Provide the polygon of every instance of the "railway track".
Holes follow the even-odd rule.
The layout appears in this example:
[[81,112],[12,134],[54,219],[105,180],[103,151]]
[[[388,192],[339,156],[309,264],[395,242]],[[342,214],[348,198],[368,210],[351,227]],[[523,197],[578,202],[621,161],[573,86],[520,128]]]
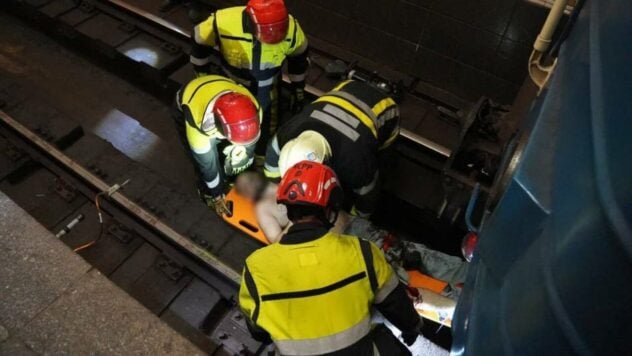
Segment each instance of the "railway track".
[[[71,146],[86,138],[80,131],[73,129],[61,137],[52,136],[49,130],[36,133],[3,111],[0,111],[0,145],[3,149],[3,156],[0,160],[3,190],[25,207],[35,218],[56,234],[81,215],[80,221],[59,238],[114,282],[209,354],[227,355],[260,353],[261,345],[250,337],[235,301],[240,275],[234,268],[225,264],[210,252],[212,244],[204,237],[193,240],[177,231],[159,217],[160,213],[135,203],[123,189],[114,191],[105,171],[90,165],[86,168],[63,152],[60,147]],[[102,193],[99,200],[100,214],[95,206],[97,194]],[[103,216],[103,223],[99,224],[99,215]]]

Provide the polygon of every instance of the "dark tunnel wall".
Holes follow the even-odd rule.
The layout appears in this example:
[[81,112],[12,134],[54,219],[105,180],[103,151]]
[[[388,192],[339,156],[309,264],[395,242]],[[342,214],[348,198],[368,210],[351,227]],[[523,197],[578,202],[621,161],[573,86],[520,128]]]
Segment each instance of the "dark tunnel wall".
[[288,5],[310,35],[333,42],[355,53],[372,58],[397,70],[419,78],[423,81],[467,99],[476,100],[482,93],[506,102],[511,102],[526,74],[527,61],[533,41],[546,15],[546,10],[526,3],[522,0],[410,0],[287,0]]
[[[427,83],[468,100],[475,100],[482,94],[510,104],[526,75],[527,63],[533,41],[546,17],[547,10],[520,0],[286,0],[287,5],[311,37],[334,44],[342,50],[343,59],[357,58],[365,64],[369,58],[378,64],[368,63],[368,67],[377,68],[383,65],[417,78]],[[212,3],[245,4],[244,0],[205,0]]]

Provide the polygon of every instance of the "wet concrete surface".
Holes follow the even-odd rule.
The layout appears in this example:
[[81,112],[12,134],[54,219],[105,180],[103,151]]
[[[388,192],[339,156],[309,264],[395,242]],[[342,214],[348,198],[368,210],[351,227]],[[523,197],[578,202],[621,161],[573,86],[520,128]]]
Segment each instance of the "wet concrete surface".
[[[122,151],[142,147],[142,152],[137,153],[135,158],[170,181],[179,184],[190,193],[195,193],[193,169],[182,148],[175,131],[170,107],[126,81],[99,67],[59,45],[48,37],[28,27],[13,17],[0,12],[0,71],[9,78],[19,81],[21,86],[43,97],[62,112],[81,124],[85,132],[93,132],[98,136],[111,142]],[[121,138],[121,132],[125,133],[125,138]]]

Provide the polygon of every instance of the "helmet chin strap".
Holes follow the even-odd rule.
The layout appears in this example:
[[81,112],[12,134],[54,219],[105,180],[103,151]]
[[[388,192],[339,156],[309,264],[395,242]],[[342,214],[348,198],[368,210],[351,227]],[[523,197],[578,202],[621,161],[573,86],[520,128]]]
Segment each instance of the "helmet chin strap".
[[334,227],[336,221],[339,215],[339,211],[330,210],[327,214],[327,221],[325,221],[325,226],[328,230]]

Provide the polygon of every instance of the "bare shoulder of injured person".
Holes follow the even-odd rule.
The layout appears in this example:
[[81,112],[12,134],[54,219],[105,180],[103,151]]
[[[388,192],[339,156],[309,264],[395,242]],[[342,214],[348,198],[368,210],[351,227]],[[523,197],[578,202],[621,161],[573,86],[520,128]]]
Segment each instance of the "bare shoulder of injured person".
[[276,195],[278,186],[273,183],[269,183],[263,196],[262,201],[266,201],[265,208],[266,210],[270,211],[277,221],[282,229],[284,229],[290,223],[287,214],[287,210],[286,206],[282,204],[278,204],[276,201]]
[[287,217],[287,210],[285,206],[277,203],[276,200],[275,187],[274,192],[269,189],[266,190],[256,205],[255,210],[257,221],[265,236],[271,244],[278,241],[282,235],[283,230],[289,225],[289,221]]

